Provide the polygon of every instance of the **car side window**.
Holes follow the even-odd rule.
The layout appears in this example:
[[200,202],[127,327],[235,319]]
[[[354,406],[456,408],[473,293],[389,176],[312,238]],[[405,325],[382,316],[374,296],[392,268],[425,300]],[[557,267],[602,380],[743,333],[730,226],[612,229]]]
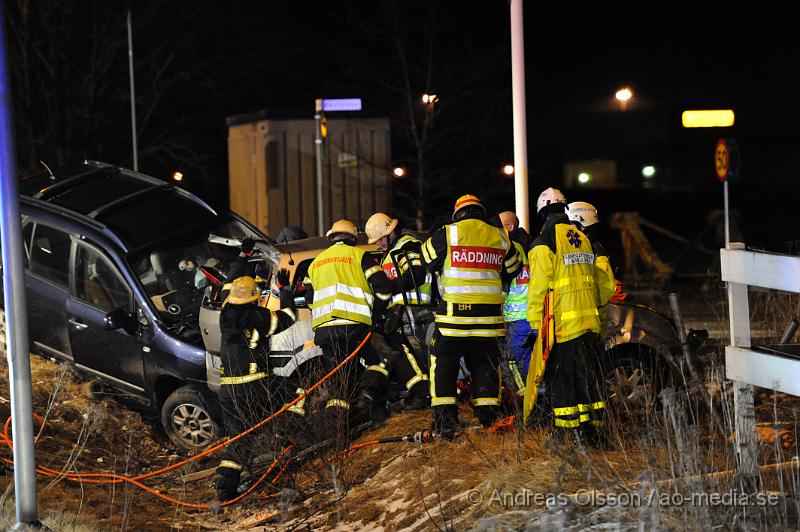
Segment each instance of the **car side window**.
[[85,302],[107,313],[118,308],[130,312],[132,295],[130,290],[109,260],[93,248],[83,245],[79,245],[75,273],[76,296]]
[[68,266],[70,253],[71,241],[69,234],[59,230],[40,223],[30,224],[32,235],[23,234],[26,245],[26,252],[27,264],[31,272],[64,289],[68,289]]

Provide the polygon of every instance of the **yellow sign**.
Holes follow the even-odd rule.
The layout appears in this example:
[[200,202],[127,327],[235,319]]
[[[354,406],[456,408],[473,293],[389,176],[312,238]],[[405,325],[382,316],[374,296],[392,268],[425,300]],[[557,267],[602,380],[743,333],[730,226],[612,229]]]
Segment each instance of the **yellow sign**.
[[682,113],[682,123],[683,127],[688,128],[725,127],[729,127],[734,125],[735,116],[733,110],[728,109],[726,110],[687,110]]
[[728,177],[730,169],[730,154],[728,145],[725,139],[720,139],[717,143],[715,151],[715,169],[717,177],[721,182],[725,182]]

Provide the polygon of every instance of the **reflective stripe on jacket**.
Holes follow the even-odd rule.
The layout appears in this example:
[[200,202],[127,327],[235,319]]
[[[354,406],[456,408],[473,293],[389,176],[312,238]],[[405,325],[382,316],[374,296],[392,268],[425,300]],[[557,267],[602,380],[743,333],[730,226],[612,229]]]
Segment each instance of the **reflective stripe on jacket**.
[[476,219],[466,219],[446,226],[447,253],[440,278],[442,298],[447,302],[456,303],[503,304],[501,272],[504,268],[511,270],[517,267],[519,259],[515,253],[509,260],[515,264],[504,264],[510,244],[509,238],[505,231]]
[[383,258],[381,265],[388,278],[393,281],[398,278],[398,272],[392,257],[393,252],[400,250],[405,251],[397,257],[397,265],[400,269],[399,275],[408,279],[404,287],[412,289],[406,292],[404,301],[403,292],[394,294],[389,305],[390,308],[399,304],[405,304],[406,300],[409,305],[429,304],[431,300],[431,288],[432,278],[431,274],[426,273],[424,282],[419,288],[420,299],[417,298],[417,292],[409,284],[414,273],[414,270],[423,268],[419,249],[422,243],[411,235],[403,235],[397,240],[392,248]]
[[345,320],[370,325],[372,321],[373,292],[367,280],[372,275],[382,269],[377,264],[366,271],[362,270],[363,249],[338,242],[319,254],[309,266],[308,275],[314,290],[312,310],[312,328],[315,329],[335,320]]
[[517,242],[511,241],[522,260],[523,265],[518,275],[510,284],[508,293],[505,297],[503,309],[503,315],[506,322],[525,320],[527,312],[527,305],[529,276],[530,272],[528,258],[522,245]]
[[546,223],[529,254],[529,261],[531,278],[528,289],[528,303],[527,318],[533,329],[539,329],[541,325],[544,298],[549,290],[553,290],[553,314],[556,342],[563,342],[576,338],[588,331],[600,333],[598,310],[599,306],[597,276],[599,271],[595,266],[595,256],[587,236],[569,223],[566,215],[556,215],[556,222]]

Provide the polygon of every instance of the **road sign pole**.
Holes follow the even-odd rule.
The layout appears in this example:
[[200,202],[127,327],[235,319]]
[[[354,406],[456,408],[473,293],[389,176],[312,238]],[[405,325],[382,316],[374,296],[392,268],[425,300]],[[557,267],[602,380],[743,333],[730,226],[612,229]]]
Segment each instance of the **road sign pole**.
[[725,247],[728,248],[730,244],[730,232],[729,209],[729,192],[728,179],[723,183],[724,203],[724,213],[725,235]]
[[9,71],[6,59],[5,20],[5,10],[0,6],[0,246],[2,250],[2,270],[11,410],[13,422],[12,426],[14,483],[17,522],[10,530],[26,530],[40,526],[38,519],[32,408],[31,375],[27,310],[24,277],[24,268],[17,181],[14,158],[13,130],[11,120],[11,101]]
[[317,209],[317,223],[319,236],[323,236],[325,232],[324,227],[323,207],[324,203],[323,198],[323,174],[322,151],[322,136],[321,123],[323,100],[318,98],[315,103],[315,139],[316,161]]

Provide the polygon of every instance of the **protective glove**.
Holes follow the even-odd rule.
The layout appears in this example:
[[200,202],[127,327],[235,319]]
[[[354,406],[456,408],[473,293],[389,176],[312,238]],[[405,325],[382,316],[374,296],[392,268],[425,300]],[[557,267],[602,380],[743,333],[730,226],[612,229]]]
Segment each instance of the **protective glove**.
[[400,305],[398,305],[388,310],[384,320],[383,326],[383,330],[385,334],[390,334],[396,331],[400,325],[402,308]]
[[285,268],[280,268],[275,276],[276,283],[277,287],[281,290],[288,289],[290,288],[290,274],[289,270]]
[[530,333],[524,342],[523,341],[522,347],[526,348],[528,347],[532,347],[534,344],[536,340],[538,335],[538,331],[536,330],[532,330],[531,335]]
[[251,256],[253,253],[255,242],[252,238],[247,237],[242,240],[241,247],[241,251],[244,256]]

